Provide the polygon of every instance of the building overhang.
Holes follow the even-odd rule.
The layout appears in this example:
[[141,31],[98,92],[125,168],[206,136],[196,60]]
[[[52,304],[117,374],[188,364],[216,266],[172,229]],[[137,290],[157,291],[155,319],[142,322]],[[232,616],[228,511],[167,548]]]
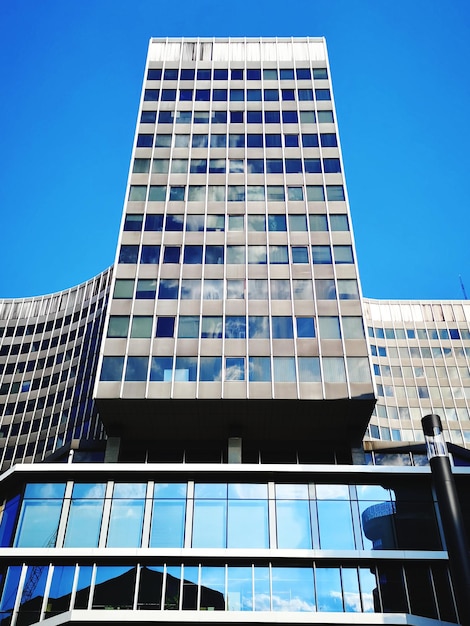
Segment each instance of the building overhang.
[[149,439],[168,440],[183,439],[190,440],[225,439],[234,435],[252,440],[279,441],[317,440],[355,443],[362,440],[375,404],[375,397],[366,397],[357,399],[313,400],[271,399],[213,399],[164,399],[158,400],[122,399],[97,399],[100,416],[108,435],[130,439]]

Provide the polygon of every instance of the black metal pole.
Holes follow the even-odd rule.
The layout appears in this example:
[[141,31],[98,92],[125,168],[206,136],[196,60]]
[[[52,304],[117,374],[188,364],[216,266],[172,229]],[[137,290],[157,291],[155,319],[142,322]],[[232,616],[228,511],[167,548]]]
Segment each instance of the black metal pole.
[[470,626],[470,560],[469,547],[459,501],[445,441],[443,437],[442,425],[439,415],[431,414],[422,418],[421,422],[427,445],[427,452],[430,465],[440,513],[449,560],[450,571],[458,609],[460,623],[464,626]]

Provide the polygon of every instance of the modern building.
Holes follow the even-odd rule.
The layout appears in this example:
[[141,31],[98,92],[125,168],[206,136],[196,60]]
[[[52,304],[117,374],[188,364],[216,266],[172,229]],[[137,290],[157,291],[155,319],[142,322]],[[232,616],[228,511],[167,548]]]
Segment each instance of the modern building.
[[1,567],[0,624],[170,623],[411,624],[426,626],[459,621],[445,540],[420,427],[423,414],[440,412],[447,432],[465,520],[470,528],[469,486],[470,306],[465,302],[384,302],[362,299],[325,40],[307,39],[151,39],[115,265],[83,285],[48,297],[0,301],[0,434],[3,438],[0,523]]

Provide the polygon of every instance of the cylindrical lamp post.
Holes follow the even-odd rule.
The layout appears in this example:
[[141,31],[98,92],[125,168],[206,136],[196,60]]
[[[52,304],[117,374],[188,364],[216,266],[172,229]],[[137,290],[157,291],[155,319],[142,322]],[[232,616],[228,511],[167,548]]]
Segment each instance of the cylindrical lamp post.
[[450,570],[458,608],[460,623],[464,626],[470,626],[470,554],[463,519],[452,472],[446,443],[443,436],[442,424],[439,415],[431,414],[421,418],[422,426],[425,437],[428,455],[439,507],[449,560]]

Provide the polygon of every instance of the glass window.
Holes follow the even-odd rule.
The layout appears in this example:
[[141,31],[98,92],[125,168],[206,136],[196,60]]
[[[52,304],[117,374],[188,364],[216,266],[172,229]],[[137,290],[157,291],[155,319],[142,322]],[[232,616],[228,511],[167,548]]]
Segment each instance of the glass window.
[[288,247],[280,245],[269,245],[269,262],[273,264],[288,264]]
[[268,523],[268,504],[266,499],[262,500],[250,499],[228,499],[227,524],[227,548],[269,548]]
[[225,362],[225,381],[241,381],[245,380],[245,361],[244,357],[226,357]]
[[225,321],[225,338],[230,339],[244,339],[246,336],[246,318],[243,316],[226,316]]
[[219,279],[207,279],[207,277],[204,281],[203,290],[203,300],[219,300],[223,298],[223,280]]
[[284,143],[286,148],[293,147],[298,147],[299,145],[299,139],[297,134],[285,134],[284,137]]
[[188,202],[197,201],[204,202],[206,197],[206,187],[201,185],[190,185],[188,192]]
[[331,214],[330,217],[331,231],[348,231],[349,229],[348,219],[347,215],[339,214]]
[[109,338],[123,338],[127,337],[129,326],[130,319],[129,316],[118,316],[112,315],[109,319],[107,335],[105,335]]
[[324,147],[337,147],[337,138],[335,133],[321,133],[320,136],[321,146]]
[[180,316],[179,320],[178,329],[178,338],[199,338],[199,316]]
[[330,201],[340,201],[345,200],[344,189],[342,185],[326,185],[327,195],[327,199]]
[[[73,489],[69,515],[67,523],[67,528],[64,543],[64,547],[97,547],[99,539],[104,501],[105,489],[105,484],[100,484],[91,483],[87,484],[75,484]],[[87,529],[86,533],[83,532],[83,528]]]
[[304,264],[309,262],[308,255],[308,248],[305,246],[292,246],[291,249],[292,259],[292,263],[297,264]]
[[243,245],[231,246],[233,245],[227,245],[227,256],[226,260],[227,264],[245,264],[245,246]]
[[293,279],[293,294],[295,300],[313,300],[313,287],[311,279]]
[[[224,134],[211,134],[210,141],[210,147],[213,148],[225,148],[226,146],[226,135]],[[225,166],[225,160],[223,160],[224,164]]]
[[263,232],[266,230],[266,222],[265,215],[258,215],[248,215],[247,219],[248,223],[248,231],[252,231]]
[[[168,356],[164,357],[155,357],[151,357],[150,381],[155,382],[171,382],[172,375],[173,361],[173,357]],[[174,324],[174,318],[168,318],[173,320]]]
[[123,230],[126,231],[140,231],[142,227],[143,215],[137,214],[126,214],[125,219]]
[[227,299],[245,299],[245,280],[227,280]]
[[160,69],[149,69],[147,73],[147,79],[150,80],[160,80],[162,75],[162,70]]
[[326,214],[310,214],[309,219],[310,231],[328,231],[328,224]]
[[317,300],[336,300],[336,291],[335,282],[333,278],[319,278],[315,280],[315,289],[317,293]]
[[55,546],[63,499],[65,491],[65,485],[60,483],[42,483],[27,485],[21,507],[14,544],[14,547],[51,547]]
[[178,246],[165,246],[164,250],[163,263],[179,263],[180,257],[180,252],[181,248]]
[[261,89],[247,89],[247,101],[261,101]]
[[298,361],[299,379],[300,382],[321,382],[320,361],[318,357],[298,357]]
[[303,147],[317,147],[319,146],[318,139],[318,135],[316,134],[302,134],[302,143]]
[[232,173],[244,173],[245,169],[244,167],[244,163],[243,159],[229,159],[229,172]]
[[249,316],[249,339],[262,339],[269,338],[270,334],[269,322],[269,318],[266,316]]
[[177,279],[161,279],[159,286],[158,299],[178,299],[179,282]]
[[137,263],[138,258],[139,246],[137,245],[121,245],[119,257],[119,263],[128,264],[133,264]]
[[146,216],[144,230],[147,231],[161,231],[163,227],[163,214],[147,214]]
[[[300,114],[300,118],[301,124],[314,124],[316,123],[316,119],[315,112],[313,111],[301,111]],[[320,116],[320,111],[319,113],[319,118]]]
[[264,113],[265,123],[267,124],[271,124],[280,123],[280,112],[278,111],[265,111]]
[[307,232],[307,222],[305,214],[292,214],[288,216],[289,220],[289,231],[298,231]]
[[318,185],[310,186],[312,185],[307,185],[307,200],[310,201],[324,201],[325,199],[324,193],[324,189],[322,185]]
[[332,316],[324,317],[320,316],[318,319],[320,338],[323,339],[340,339],[341,337],[339,318],[336,316]]
[[281,136],[280,134],[266,134],[265,137],[266,148],[277,147],[282,147]]
[[285,193],[284,186],[278,185],[267,185],[267,197],[268,201],[285,201]]
[[283,89],[281,90],[282,94],[282,100],[285,101],[294,101],[295,99],[295,94],[293,89]]
[[100,381],[120,381],[122,377],[123,368],[124,362],[124,356],[104,356],[103,360],[100,378]]
[[250,382],[269,382],[271,379],[271,370],[270,357],[249,357],[249,378]]
[[244,216],[242,215],[229,215],[229,230],[232,231],[243,231],[244,229]]
[[315,338],[315,332],[314,317],[297,317],[296,320],[297,333],[297,337],[302,338]]
[[196,381],[197,365],[197,357],[177,357],[175,367],[175,381],[184,382],[192,382]]
[[338,158],[326,158],[324,159],[323,160],[323,168],[325,173],[339,173],[341,172],[341,168],[340,161]]
[[175,318],[173,317],[157,317],[156,333],[155,337],[174,337],[174,332]]
[[148,357],[129,356],[127,360],[125,378],[126,381],[144,381],[147,379],[148,361]]
[[264,201],[265,197],[265,191],[264,186],[258,185],[260,186],[251,185],[247,185],[247,201]]
[[203,338],[222,338],[222,316],[202,316],[201,337]]
[[200,366],[199,379],[202,381],[221,381],[221,365],[222,361],[221,357],[207,356],[200,356]]
[[291,300],[290,288],[290,284],[288,279],[275,279],[270,281],[271,295],[271,299],[286,300]]
[[[171,186],[170,189],[170,193],[169,200],[172,201],[184,201],[185,191],[185,187],[183,186]],[[167,221],[168,223],[169,216],[167,216]],[[165,228],[168,230],[168,227]]]
[[134,160],[133,169],[133,173],[146,173],[149,171],[150,165],[150,159],[146,158],[137,158]]
[[267,280],[263,279],[248,279],[248,300],[267,300],[268,294]]
[[206,134],[193,134],[192,139],[192,147],[195,148],[204,148],[208,147],[208,135]]
[[265,245],[260,245],[258,246],[248,246],[248,264],[267,264],[267,253]]
[[244,201],[245,199],[245,187],[243,186],[229,185],[228,188],[228,198],[227,198],[229,202],[234,201]]
[[287,231],[286,215],[268,215],[268,230],[276,232],[283,232]]
[[173,119],[174,113],[171,111],[160,111],[158,117],[158,123],[161,124],[171,124],[173,123]]
[[319,158],[315,159],[305,159],[304,162],[305,172],[308,173],[321,173],[322,171],[321,166],[321,162]]
[[321,123],[334,123],[333,111],[318,111],[318,122]]
[[291,316],[272,316],[272,337],[276,339],[286,339],[293,338],[293,325]]
[[160,134],[156,136],[155,142],[155,146],[161,148],[170,148],[171,146],[172,136],[169,134]]
[[[209,122],[209,112],[207,111],[195,111],[194,114],[194,124],[208,124]],[[204,147],[208,146],[207,145],[207,137],[204,143]],[[194,140],[193,142],[193,147],[197,147],[195,146],[194,145]],[[199,137],[199,135],[196,136]],[[200,147],[202,146],[197,146]]]
[[225,111],[212,111],[211,117],[212,123],[213,124],[226,124],[227,122],[227,112]]
[[364,338],[364,329],[363,322],[361,317],[355,317],[351,316],[342,318],[344,338],[346,339],[360,339]]
[[314,245],[312,248],[312,260],[314,264],[331,264],[332,262],[331,250],[330,246],[321,246]]
[[305,89],[298,89],[298,99],[301,101],[313,101],[313,90],[311,89],[307,89],[303,88]]
[[346,383],[346,378],[344,362],[343,357],[323,357],[322,360],[323,367],[324,377],[325,382],[330,383]]
[[284,124],[297,124],[298,122],[298,116],[297,111],[293,111],[287,110],[289,111],[282,111],[282,120]]
[[129,201],[145,201],[147,188],[145,185],[131,185],[129,195]]
[[[225,159],[210,159],[209,164],[209,173],[225,173],[226,169],[226,163]],[[211,142],[212,140],[212,136],[211,136]]]
[[268,174],[271,173],[282,173],[283,171],[283,163],[282,159],[266,159],[266,171]]
[[177,487],[181,488],[181,498],[165,498],[164,495],[168,492],[167,485],[161,485],[157,483],[155,487],[152,515],[152,522],[149,546],[160,548],[165,547],[176,548],[180,548],[184,546],[184,530],[186,510],[186,485],[172,485],[173,488]]
[[244,112],[242,111],[230,111],[230,122],[233,123],[243,123],[243,122],[244,116],[243,118]]
[[305,611],[312,612],[316,610],[314,593],[313,572],[313,568],[291,567],[272,567],[272,610],[277,611],[289,611],[294,612]]
[[205,264],[223,264],[224,260],[224,246],[207,245],[205,251]]
[[150,338],[152,335],[152,331],[153,317],[149,316],[134,316],[132,320],[131,333],[130,337],[141,338]]
[[276,506],[277,542],[277,547],[281,549],[312,549],[312,540],[309,503],[308,500],[284,500],[276,499]]
[[[167,214],[165,222],[165,231],[183,231],[183,226],[184,216],[181,214]],[[180,188],[183,189],[185,188]]]
[[203,251],[202,245],[186,245],[184,248],[183,264],[202,264],[202,249]]
[[136,148],[143,147],[149,147],[151,148],[153,144],[153,134],[138,134]]
[[338,279],[338,295],[339,299],[359,299],[359,291],[357,281],[354,279]]
[[286,173],[302,173],[302,160],[300,159],[286,159],[285,165],[286,167]]
[[200,214],[188,214],[186,218],[186,228],[185,226],[186,231],[195,232],[204,232],[204,215]]
[[230,89],[230,101],[244,101],[244,90],[242,89]]
[[264,100],[267,101],[279,101],[279,93],[278,89],[264,89]]
[[154,299],[156,291],[156,279],[139,279],[137,282],[136,299]]
[[178,70],[176,69],[170,69],[168,68],[164,70],[164,80],[177,80],[178,78]]
[[352,248],[352,246],[346,245],[334,245],[333,248],[333,252],[335,263],[340,264],[349,264],[354,263]]
[[145,484],[123,483],[116,483],[114,487],[114,492],[111,510],[107,542],[107,547],[140,547],[141,541],[142,526],[145,501]]
[[193,90],[191,89],[180,89],[179,94],[179,100],[182,101],[192,101],[193,97]]
[[175,134],[175,147],[189,148],[189,135],[187,134]]
[[289,68],[290,69],[281,69],[280,72],[280,76],[281,80],[293,80],[294,78],[294,70]]
[[330,91],[329,89],[315,89],[315,96],[318,101],[327,101],[331,100],[331,96]]
[[200,300],[201,294],[201,279],[183,279],[181,286],[181,299]]

